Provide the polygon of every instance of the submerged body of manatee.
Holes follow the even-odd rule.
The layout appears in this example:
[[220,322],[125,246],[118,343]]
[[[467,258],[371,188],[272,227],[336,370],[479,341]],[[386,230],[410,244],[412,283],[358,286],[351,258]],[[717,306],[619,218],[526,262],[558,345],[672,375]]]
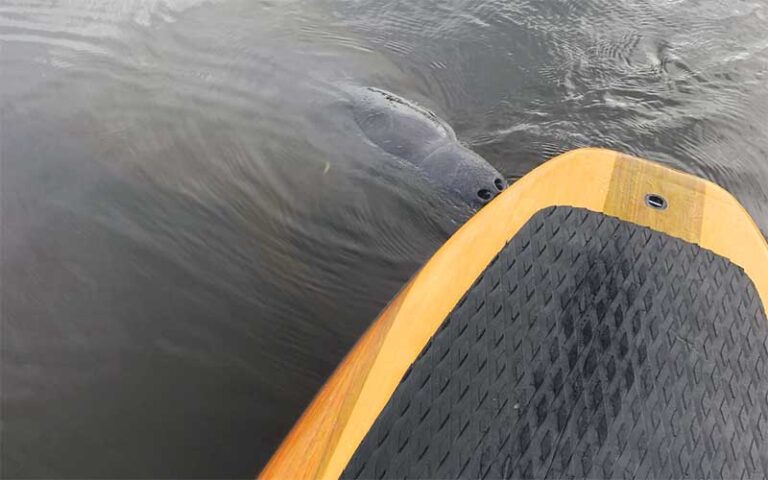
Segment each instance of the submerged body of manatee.
[[432,112],[394,94],[377,88],[353,88],[350,93],[353,113],[358,125],[365,138],[391,155],[415,168],[414,173],[423,177],[436,188],[473,209],[480,208],[505,189],[507,185],[501,174],[481,157],[460,144],[452,128]]
[[1,387],[0,472],[7,477],[84,478],[249,478],[261,467],[335,365],[390,298],[472,212],[517,178],[556,154],[581,146],[604,146],[651,159],[718,182],[739,197],[763,230],[768,230],[768,40],[768,5],[754,1],[605,2],[599,1],[383,1],[109,0],[105,2],[10,0],[0,5],[0,188]]

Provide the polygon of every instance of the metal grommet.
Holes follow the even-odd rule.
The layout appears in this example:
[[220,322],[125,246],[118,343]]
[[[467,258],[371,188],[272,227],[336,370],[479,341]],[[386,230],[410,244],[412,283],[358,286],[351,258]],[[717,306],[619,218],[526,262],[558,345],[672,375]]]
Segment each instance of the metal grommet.
[[654,209],[659,210],[664,210],[668,207],[668,203],[665,198],[658,194],[647,194],[645,197],[645,201],[646,205]]

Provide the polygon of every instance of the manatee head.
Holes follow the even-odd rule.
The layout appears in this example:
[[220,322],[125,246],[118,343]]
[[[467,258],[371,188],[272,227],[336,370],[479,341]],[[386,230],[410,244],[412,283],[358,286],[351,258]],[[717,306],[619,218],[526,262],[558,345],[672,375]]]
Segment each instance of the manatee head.
[[419,163],[419,167],[429,178],[434,180],[463,201],[474,208],[480,208],[491,200],[507,187],[507,183],[501,174],[481,157],[458,143],[445,143],[433,151]]
[[432,112],[416,104],[384,90],[373,88],[355,88],[352,92],[352,102],[355,121],[367,139],[380,148],[393,155],[416,166],[432,182],[474,208],[482,207],[508,186],[504,177],[484,159],[459,143],[452,128]]

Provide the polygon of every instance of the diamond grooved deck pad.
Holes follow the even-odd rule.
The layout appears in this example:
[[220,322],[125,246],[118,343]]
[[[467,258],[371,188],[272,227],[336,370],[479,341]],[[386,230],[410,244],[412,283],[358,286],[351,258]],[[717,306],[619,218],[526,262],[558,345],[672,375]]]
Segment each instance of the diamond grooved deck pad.
[[435,334],[405,376],[341,475],[347,478],[625,478],[768,478],[768,321],[753,283],[737,265],[695,245],[606,215],[572,207],[552,207],[538,212],[496,257]]

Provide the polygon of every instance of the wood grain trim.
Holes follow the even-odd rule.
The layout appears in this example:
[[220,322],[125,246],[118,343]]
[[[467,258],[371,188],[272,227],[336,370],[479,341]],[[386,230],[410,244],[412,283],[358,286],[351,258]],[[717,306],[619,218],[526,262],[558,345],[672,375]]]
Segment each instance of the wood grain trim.
[[[733,197],[710,183],[649,162],[602,149],[582,149],[567,153],[549,161],[522,178],[474,216],[449,239],[383,312],[340,365],[307,409],[260,475],[262,479],[338,478],[356,449],[398,385],[404,374],[434,333],[461,298],[500,250],[537,211],[553,205],[567,205],[606,213],[702,245],[742,266],[755,283],[764,304],[768,304],[768,245],[748,215]],[[666,210],[648,212],[643,200],[646,190],[668,196],[671,206]]]
[[741,266],[753,282],[760,296],[763,305],[768,311],[768,243],[753,219],[739,202],[727,191],[715,184],[706,181],[706,194],[704,198],[704,219],[698,244],[730,260],[737,265]]
[[[694,243],[699,241],[703,222],[704,198],[706,194],[705,183],[700,179],[674,171],[657,164],[636,159],[626,155],[617,155],[609,193],[603,210],[605,214],[618,217],[668,234],[675,237]],[[655,210],[646,204],[647,195],[659,195],[667,201],[665,210]]]
[[352,408],[357,401],[371,366],[381,347],[404,299],[408,296],[410,282],[386,308],[356,344],[308,407],[260,475],[261,478],[302,479],[321,478],[326,476],[327,465],[336,446],[341,432],[351,417]]

